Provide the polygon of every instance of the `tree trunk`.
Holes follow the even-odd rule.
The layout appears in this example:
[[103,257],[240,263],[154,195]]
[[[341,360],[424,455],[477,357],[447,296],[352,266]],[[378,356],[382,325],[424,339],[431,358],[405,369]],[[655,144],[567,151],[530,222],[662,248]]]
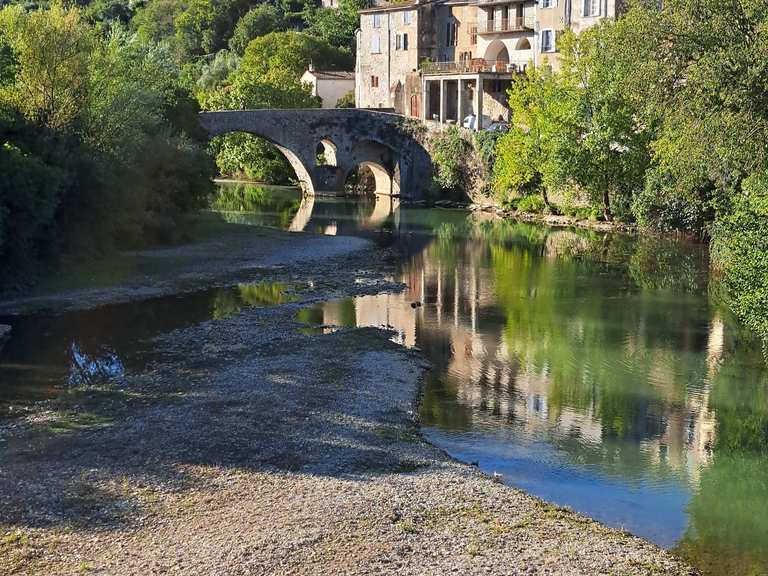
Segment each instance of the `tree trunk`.
[[603,202],[604,216],[605,220],[609,222],[613,220],[613,216],[611,211],[609,191],[606,189],[603,194]]

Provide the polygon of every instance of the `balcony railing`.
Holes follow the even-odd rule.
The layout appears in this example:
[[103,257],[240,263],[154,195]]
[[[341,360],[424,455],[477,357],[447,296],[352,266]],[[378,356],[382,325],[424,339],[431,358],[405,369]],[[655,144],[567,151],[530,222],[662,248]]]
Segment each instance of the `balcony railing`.
[[440,75],[463,74],[487,73],[508,74],[521,73],[525,71],[529,61],[515,61],[511,62],[503,61],[488,61],[484,59],[472,59],[453,62],[430,62],[424,63],[421,67],[422,73],[426,75]]
[[488,20],[483,23],[478,23],[478,33],[485,34],[512,32],[527,30],[532,30],[534,25],[533,19],[524,17],[507,18]]

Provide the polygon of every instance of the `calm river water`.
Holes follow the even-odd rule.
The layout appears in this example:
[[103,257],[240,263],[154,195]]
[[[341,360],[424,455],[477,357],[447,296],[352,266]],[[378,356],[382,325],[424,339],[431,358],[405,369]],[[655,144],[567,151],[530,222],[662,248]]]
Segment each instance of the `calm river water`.
[[[426,380],[420,416],[428,438],[458,458],[477,463],[484,471],[503,473],[505,482],[676,550],[708,574],[739,575],[768,574],[768,370],[760,348],[717,301],[717,287],[708,277],[706,249],[686,243],[498,221],[460,211],[399,209],[388,196],[363,200],[304,199],[294,190],[225,185],[215,207],[232,221],[331,234],[363,234],[383,244],[396,244],[403,255],[395,279],[408,284],[405,292],[330,302],[300,311],[299,319],[313,325],[388,326],[399,343],[420,348],[434,365]],[[31,389],[45,397],[47,388],[18,373],[32,349],[45,358],[46,346],[25,339],[25,321],[31,333],[46,325],[50,341],[68,347],[70,359],[89,346],[107,372],[127,369],[121,346],[136,341],[136,330],[151,334],[211,316],[211,302],[224,299],[230,312],[253,303],[240,291],[215,291],[115,308],[111,320],[91,311],[68,317],[15,319],[20,328],[0,358],[0,380],[14,374],[14,390]],[[119,334],[120,314],[145,320],[121,340]],[[107,347],[94,333],[93,325],[108,325],[112,335]]]

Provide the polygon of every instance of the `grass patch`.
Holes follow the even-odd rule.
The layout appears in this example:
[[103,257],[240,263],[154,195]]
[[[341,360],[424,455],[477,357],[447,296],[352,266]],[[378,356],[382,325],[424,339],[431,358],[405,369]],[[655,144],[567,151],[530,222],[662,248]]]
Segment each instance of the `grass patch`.
[[17,529],[7,531],[0,536],[0,573],[9,575],[25,573],[29,566],[29,561],[34,554],[33,548],[30,544],[30,538],[28,534],[21,530]]
[[466,554],[473,558],[478,556],[483,553],[483,546],[481,541],[477,537],[473,537],[467,545],[465,550]]
[[53,423],[49,424],[49,430],[55,434],[64,434],[83,430],[102,429],[113,425],[115,421],[113,417],[87,412],[58,412]]
[[418,529],[416,524],[411,518],[407,518],[401,520],[396,523],[396,526],[403,532],[407,534],[414,534],[418,533]]

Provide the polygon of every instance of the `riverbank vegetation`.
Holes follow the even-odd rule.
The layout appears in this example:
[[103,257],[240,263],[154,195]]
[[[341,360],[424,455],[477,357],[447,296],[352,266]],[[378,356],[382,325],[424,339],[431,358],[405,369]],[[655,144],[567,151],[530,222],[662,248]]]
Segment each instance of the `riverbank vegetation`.
[[182,235],[184,215],[208,203],[215,173],[286,183],[295,176],[282,155],[265,141],[239,134],[215,140],[209,150],[195,116],[200,109],[319,106],[299,77],[311,61],[319,68],[350,68],[359,0],[342,0],[340,10],[320,9],[310,2],[292,0],[254,5],[242,0],[160,0],[141,2],[95,0],[73,6],[57,2],[37,4],[11,2],[0,11],[0,287],[25,284],[25,277],[42,263],[55,262],[61,254],[91,255],[117,248],[177,240]]
[[635,221],[641,228],[694,235],[712,241],[713,267],[722,273],[735,309],[750,326],[768,336],[768,176],[768,107],[765,100],[768,69],[765,2],[722,3],[715,0],[671,0],[660,11],[655,3],[633,1],[627,14],[616,21],[603,23],[577,36],[567,33],[560,43],[561,68],[557,71],[542,66],[515,80],[510,91],[511,128],[498,145],[494,176],[495,191],[502,203],[528,202],[554,213],[583,208],[602,218]]

